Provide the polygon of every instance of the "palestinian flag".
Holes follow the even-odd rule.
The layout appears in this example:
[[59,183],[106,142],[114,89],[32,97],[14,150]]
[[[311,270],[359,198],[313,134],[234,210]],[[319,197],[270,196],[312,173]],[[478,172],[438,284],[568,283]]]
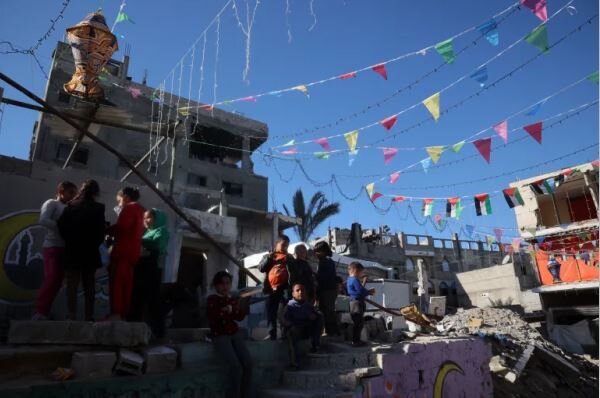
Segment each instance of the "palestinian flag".
[[515,188],[508,188],[503,190],[503,193],[506,201],[508,205],[511,209],[517,206],[525,205],[524,204],[524,202],[522,198],[518,189],[519,188],[513,187]]
[[540,180],[530,184],[530,186],[534,193],[537,195],[551,194],[553,191],[553,185],[550,179],[546,179],[544,180]]
[[430,216],[432,215],[433,205],[433,199],[429,198],[424,198],[423,201],[423,216]]
[[459,197],[451,197],[453,198],[448,198],[446,208],[446,213],[447,217],[450,217],[458,219],[462,210],[461,201]]
[[576,174],[578,170],[569,168],[564,170],[559,175],[554,178],[555,183],[555,187],[557,188],[564,183],[575,174]]
[[489,195],[487,194],[478,194],[480,195],[475,195],[474,199],[476,212],[477,216],[488,215],[492,214],[492,209]]

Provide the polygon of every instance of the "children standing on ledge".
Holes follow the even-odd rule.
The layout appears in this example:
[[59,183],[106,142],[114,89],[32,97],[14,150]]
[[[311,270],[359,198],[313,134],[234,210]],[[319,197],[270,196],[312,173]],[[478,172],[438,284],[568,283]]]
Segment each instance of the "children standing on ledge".
[[364,275],[364,268],[362,264],[358,262],[351,262],[348,267],[349,278],[347,280],[347,292],[351,299],[350,304],[350,308],[351,318],[353,322],[353,338],[352,345],[356,347],[364,346],[366,343],[361,341],[360,337],[364,324],[364,314],[366,310],[366,305],[365,301],[366,297],[375,293],[374,289],[367,290],[360,281]]

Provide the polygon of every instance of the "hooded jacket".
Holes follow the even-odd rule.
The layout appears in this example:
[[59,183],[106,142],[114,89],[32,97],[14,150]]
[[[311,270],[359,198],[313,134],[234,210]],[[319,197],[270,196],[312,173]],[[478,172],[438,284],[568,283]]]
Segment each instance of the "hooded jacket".
[[169,233],[167,227],[167,217],[164,211],[153,207],[152,211],[154,215],[154,221],[151,228],[146,229],[142,237],[142,244],[143,248],[149,251],[151,256],[157,258],[157,263],[159,268],[163,269],[166,258],[167,249],[169,238]]

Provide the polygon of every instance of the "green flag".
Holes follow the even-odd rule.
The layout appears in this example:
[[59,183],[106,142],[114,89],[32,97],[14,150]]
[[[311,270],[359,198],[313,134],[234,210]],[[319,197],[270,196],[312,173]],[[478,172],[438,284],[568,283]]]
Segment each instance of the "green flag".
[[465,141],[461,141],[461,142],[454,144],[451,146],[451,150],[456,153],[460,151],[464,145],[465,143]]
[[532,31],[525,37],[525,41],[534,46],[540,49],[546,55],[549,51],[548,39],[548,35],[545,24],[541,26],[539,26]]
[[599,72],[597,71],[587,77],[587,79],[597,84],[599,84]]
[[135,22],[125,13],[121,11],[120,11],[117,16],[115,23],[119,23],[127,21],[133,24],[135,24]]
[[455,56],[453,51],[452,38],[447,40],[439,43],[435,45],[435,48],[437,52],[441,55],[447,64],[451,64],[454,62]]

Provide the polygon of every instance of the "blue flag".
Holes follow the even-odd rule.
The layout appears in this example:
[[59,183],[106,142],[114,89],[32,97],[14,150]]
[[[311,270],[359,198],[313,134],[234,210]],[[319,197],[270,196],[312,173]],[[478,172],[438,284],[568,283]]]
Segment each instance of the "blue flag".
[[484,23],[476,28],[482,33],[480,34],[484,35],[488,42],[494,46],[498,46],[499,42],[499,35],[497,29],[497,24],[494,19],[490,19],[490,20]]
[[487,67],[485,66],[481,68],[480,68],[469,76],[478,82],[482,88],[488,80],[488,76]]

